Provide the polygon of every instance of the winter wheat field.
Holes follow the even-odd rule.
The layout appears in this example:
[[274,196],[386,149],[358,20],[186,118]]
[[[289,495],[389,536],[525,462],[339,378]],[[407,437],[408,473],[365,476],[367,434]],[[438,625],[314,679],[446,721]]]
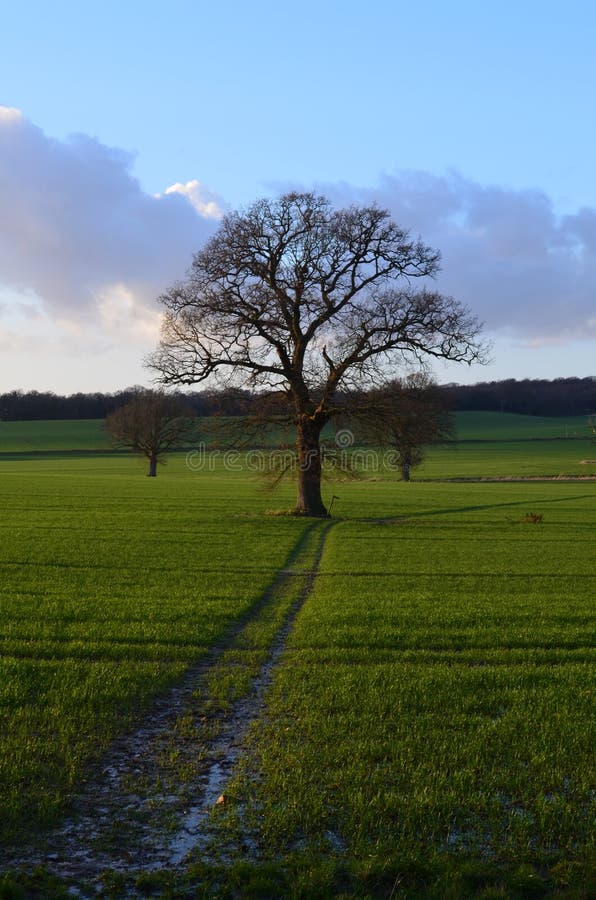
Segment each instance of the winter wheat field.
[[314,522],[282,514],[292,506],[293,484],[268,492],[256,470],[255,457],[174,453],[155,479],[148,479],[139,460],[110,452],[96,423],[0,423],[0,586],[0,897],[556,897],[594,897],[594,598],[596,594],[596,450],[582,421],[471,414],[459,418],[459,443],[432,451],[407,485],[388,467],[366,456],[361,480],[326,484],[332,518]]

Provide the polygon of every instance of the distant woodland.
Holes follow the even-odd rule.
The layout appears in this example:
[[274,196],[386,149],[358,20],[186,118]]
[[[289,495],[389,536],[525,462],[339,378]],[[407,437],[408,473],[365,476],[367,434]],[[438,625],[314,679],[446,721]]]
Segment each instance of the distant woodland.
[[[596,376],[582,378],[562,378],[548,381],[535,379],[483,382],[471,385],[448,384],[440,387],[445,397],[446,406],[455,411],[495,411],[542,416],[596,415]],[[113,393],[79,393],[63,396],[51,392],[23,391],[17,390],[0,394],[0,420],[11,421],[65,419],[101,419],[133,398],[138,389],[133,387]],[[187,405],[199,416],[223,415],[238,416],[249,414],[254,405],[254,396],[248,391],[231,389],[223,391],[201,391],[181,394]]]

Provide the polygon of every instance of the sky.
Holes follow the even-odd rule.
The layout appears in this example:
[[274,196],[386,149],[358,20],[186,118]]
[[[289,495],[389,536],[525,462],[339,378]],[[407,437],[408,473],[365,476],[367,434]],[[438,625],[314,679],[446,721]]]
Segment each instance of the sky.
[[596,6],[591,2],[430,0],[421,6],[400,0],[269,2],[155,0],[5,0],[0,9],[0,390],[113,391],[152,380],[142,361],[159,341],[160,292],[184,275],[193,257],[226,212],[289,189],[320,190],[338,207],[372,201],[389,210],[396,221],[442,252],[442,269],[435,288],[462,301],[484,322],[484,337],[493,344],[487,366],[433,365],[438,382],[596,376],[596,115]]

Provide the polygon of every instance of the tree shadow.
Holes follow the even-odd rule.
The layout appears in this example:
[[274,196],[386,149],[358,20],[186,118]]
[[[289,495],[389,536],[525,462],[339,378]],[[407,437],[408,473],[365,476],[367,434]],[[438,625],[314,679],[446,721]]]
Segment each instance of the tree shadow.
[[[470,504],[463,506],[432,509],[417,510],[406,514],[383,517],[363,517],[360,521],[379,524],[386,524],[402,522],[417,518],[423,518],[440,516],[458,513],[504,508],[528,508],[528,499],[512,501],[486,504]],[[548,497],[541,499],[531,499],[532,506],[548,505],[570,501],[576,501],[582,499],[593,499],[593,494],[584,495],[568,496],[556,498]]]

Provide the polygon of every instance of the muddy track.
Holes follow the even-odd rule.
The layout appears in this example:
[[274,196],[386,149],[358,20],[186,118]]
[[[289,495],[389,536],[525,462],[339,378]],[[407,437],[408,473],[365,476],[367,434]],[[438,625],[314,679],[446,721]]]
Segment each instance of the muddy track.
[[[100,885],[103,871],[127,874],[165,869],[183,869],[187,853],[208,855],[211,840],[210,813],[225,793],[225,786],[242,753],[242,742],[250,725],[262,713],[264,697],[296,617],[312,589],[331,522],[317,522],[310,525],[270,587],[209,653],[187,672],[182,682],[157,701],[145,721],[135,730],[117,740],[69,806],[72,812],[60,826],[32,848],[17,848],[3,855],[2,869],[29,870],[40,864],[52,873],[92,890]],[[223,700],[219,686],[228,680],[232,686]]]

